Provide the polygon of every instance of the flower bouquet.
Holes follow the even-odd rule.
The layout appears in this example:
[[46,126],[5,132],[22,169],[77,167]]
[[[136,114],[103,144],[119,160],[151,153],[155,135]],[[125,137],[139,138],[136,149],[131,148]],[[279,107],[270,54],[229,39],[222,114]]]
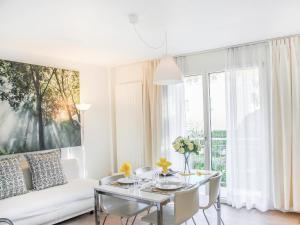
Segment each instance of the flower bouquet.
[[190,173],[189,162],[189,158],[192,153],[194,153],[198,156],[201,149],[199,142],[188,137],[182,137],[180,136],[176,138],[172,144],[175,151],[179,153],[184,155],[185,164],[184,173]]

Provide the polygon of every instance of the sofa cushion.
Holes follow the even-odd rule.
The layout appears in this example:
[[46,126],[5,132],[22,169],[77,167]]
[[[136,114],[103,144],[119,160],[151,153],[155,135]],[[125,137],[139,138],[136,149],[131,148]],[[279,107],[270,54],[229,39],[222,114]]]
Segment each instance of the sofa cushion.
[[50,152],[42,153],[24,154],[27,159],[29,164],[32,177],[32,185],[34,190],[40,190],[51,187],[64,184],[67,182],[65,177],[61,163],[60,155],[60,150],[55,150]]
[[26,193],[27,191],[24,179],[23,174],[18,157],[9,157],[0,160],[0,199],[2,199],[22,194]]
[[[82,200],[93,199],[94,191],[94,187],[98,187],[98,181],[90,179],[77,179],[75,180],[71,180],[66,184],[49,188],[43,190],[37,191],[31,191],[26,194],[0,200],[0,207],[1,217],[10,218],[13,222],[17,221],[26,220],[31,218],[48,214],[61,209],[62,207],[66,208],[69,204],[73,204],[75,202],[81,202]],[[93,206],[93,201],[91,200],[91,209]]]

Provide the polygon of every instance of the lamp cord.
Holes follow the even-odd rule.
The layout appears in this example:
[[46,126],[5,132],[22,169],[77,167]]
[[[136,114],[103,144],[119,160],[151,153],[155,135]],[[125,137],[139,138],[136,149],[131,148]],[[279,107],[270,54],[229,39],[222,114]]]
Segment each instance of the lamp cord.
[[135,32],[136,32],[137,35],[140,40],[148,47],[152,49],[158,50],[159,49],[163,48],[165,46],[166,49],[165,50],[167,54],[167,34],[165,34],[165,40],[158,46],[154,46],[150,44],[146,41],[145,40],[137,30],[136,26],[134,25],[136,24],[132,24]]

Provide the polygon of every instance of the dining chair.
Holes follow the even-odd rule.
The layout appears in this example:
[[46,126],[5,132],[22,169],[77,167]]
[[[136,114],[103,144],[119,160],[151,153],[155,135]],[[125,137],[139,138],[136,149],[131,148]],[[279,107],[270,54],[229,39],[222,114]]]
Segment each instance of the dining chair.
[[141,175],[142,174],[150,171],[154,169],[153,168],[149,166],[145,166],[147,167],[143,167],[137,168],[134,172],[135,175]]
[[[218,172],[215,176],[211,177],[209,181],[209,192],[208,196],[201,196],[200,194],[200,204],[199,208],[202,209],[204,216],[208,224],[210,225],[210,223],[205,212],[205,210],[210,208],[212,206],[217,210],[215,203],[217,200],[218,196],[220,192],[220,185],[222,174],[221,172]],[[224,222],[221,217],[221,221],[223,225],[224,225]]]
[[[136,219],[136,216],[140,213],[146,210],[151,206],[146,204],[113,197],[107,196],[101,196],[100,194],[100,209],[106,214],[104,218],[103,225],[104,225],[109,215],[115,215],[120,217],[121,224],[123,224],[123,218],[126,218],[126,225],[128,224],[130,217],[134,217],[132,222],[131,224],[133,225]],[[126,177],[122,174],[117,174],[119,175],[116,175],[105,177],[100,180],[100,185],[107,185],[118,180],[118,179]]]
[[[163,207],[163,225],[179,225],[191,219],[192,219],[194,224],[196,225],[196,223],[193,217],[198,211],[199,209],[199,185],[197,184],[190,188],[191,189],[175,192],[174,200],[174,204],[172,205],[167,205]],[[146,222],[150,224],[157,224],[157,211],[155,211],[147,215],[142,218],[142,221]]]
[[0,218],[0,224],[14,225],[12,221],[6,218]]

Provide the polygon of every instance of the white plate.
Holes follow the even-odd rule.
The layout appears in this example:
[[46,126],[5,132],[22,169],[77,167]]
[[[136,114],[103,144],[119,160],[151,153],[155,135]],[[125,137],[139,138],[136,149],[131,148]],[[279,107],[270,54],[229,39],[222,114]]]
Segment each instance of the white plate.
[[123,184],[133,184],[134,182],[134,180],[130,178],[126,177],[125,178],[121,178],[117,180],[118,183]]
[[179,189],[183,187],[183,184],[180,182],[169,181],[165,182],[161,182],[157,184],[156,183],[156,188],[160,189],[161,190],[175,190]]

